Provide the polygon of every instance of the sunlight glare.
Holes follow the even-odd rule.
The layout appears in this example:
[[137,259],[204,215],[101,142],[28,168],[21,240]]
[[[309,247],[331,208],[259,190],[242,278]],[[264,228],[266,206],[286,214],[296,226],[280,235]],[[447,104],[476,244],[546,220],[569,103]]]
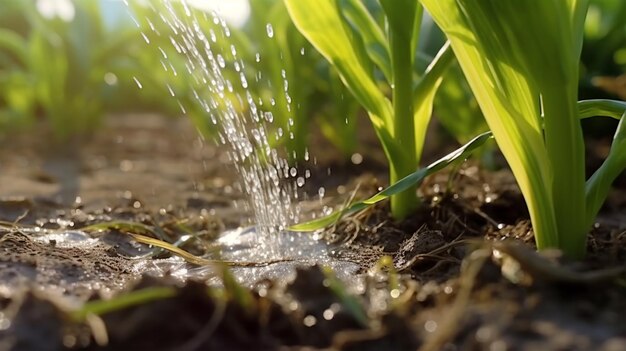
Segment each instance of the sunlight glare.
[[199,9],[210,11],[215,11],[231,25],[235,27],[242,27],[247,20],[250,14],[250,6],[248,0],[231,0],[227,1],[221,0],[187,0],[188,4]]

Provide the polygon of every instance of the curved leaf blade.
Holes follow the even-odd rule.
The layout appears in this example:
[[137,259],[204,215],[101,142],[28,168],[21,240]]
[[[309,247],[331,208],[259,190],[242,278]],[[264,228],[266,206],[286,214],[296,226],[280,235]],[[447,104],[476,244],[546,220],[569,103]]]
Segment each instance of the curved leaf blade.
[[415,185],[420,183],[426,177],[443,169],[449,165],[465,159],[479,147],[483,145],[488,140],[492,138],[491,132],[486,132],[479,135],[458,149],[429,165],[409,175],[392,185],[371,197],[365,200],[354,203],[342,210],[335,212],[330,215],[310,221],[302,223],[289,227],[290,231],[307,232],[314,231],[328,226],[334,223],[344,216],[357,212],[386,199]]
[[616,119],[620,119],[626,109],[626,102],[622,101],[614,100],[596,99],[591,100],[586,100],[578,101],[578,111],[580,119],[598,116],[602,116],[611,117]]
[[590,228],[602,205],[607,197],[613,182],[626,167],[626,103],[622,110],[622,115],[614,136],[609,154],[602,164],[586,182],[585,195],[587,205],[586,210],[586,222]]

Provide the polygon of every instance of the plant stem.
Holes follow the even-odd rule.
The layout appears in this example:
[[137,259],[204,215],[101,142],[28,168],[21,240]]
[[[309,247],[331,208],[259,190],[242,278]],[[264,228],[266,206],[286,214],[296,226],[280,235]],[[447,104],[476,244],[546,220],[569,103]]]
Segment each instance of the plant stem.
[[[393,132],[398,146],[403,152],[390,160],[390,183],[393,184],[414,171],[419,165],[420,155],[416,153],[414,129],[414,111],[412,97],[412,63],[411,38],[401,31],[391,26],[389,34],[392,68],[393,87],[392,91],[393,117]],[[419,201],[416,195],[416,187],[412,187],[391,197],[391,211],[394,218],[403,219],[414,211],[419,206]]]
[[[543,102],[545,129],[545,142],[553,172],[552,185],[552,194],[559,246],[567,256],[574,258],[580,258],[584,256],[586,248],[586,234],[588,229],[586,225],[585,192],[584,144],[576,102],[576,86],[571,80],[567,86],[557,85],[551,86],[543,92]],[[574,78],[578,77],[574,74]]]

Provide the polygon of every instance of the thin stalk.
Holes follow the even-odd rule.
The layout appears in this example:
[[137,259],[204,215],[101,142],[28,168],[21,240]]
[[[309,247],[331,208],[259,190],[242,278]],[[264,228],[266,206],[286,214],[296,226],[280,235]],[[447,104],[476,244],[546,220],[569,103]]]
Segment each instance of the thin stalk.
[[578,116],[578,110],[576,102],[576,87],[570,82],[567,86],[557,85],[551,86],[543,92],[543,104],[545,128],[545,142],[550,163],[553,169],[552,193],[557,230],[559,240],[558,245],[566,255],[576,259],[584,256],[586,247],[586,233],[588,229],[586,225],[584,149],[583,137]]
[[[394,26],[390,26],[389,39],[391,55],[393,85],[392,94],[393,114],[393,132],[398,146],[403,152],[400,156],[405,156],[391,158],[390,173],[390,183],[393,184],[413,172],[419,165],[420,155],[416,154],[416,144],[414,132],[413,84],[412,77],[412,63],[411,38],[398,31],[394,30]],[[403,219],[417,209],[419,201],[416,195],[416,187],[414,186],[391,197],[391,211],[394,218]]]

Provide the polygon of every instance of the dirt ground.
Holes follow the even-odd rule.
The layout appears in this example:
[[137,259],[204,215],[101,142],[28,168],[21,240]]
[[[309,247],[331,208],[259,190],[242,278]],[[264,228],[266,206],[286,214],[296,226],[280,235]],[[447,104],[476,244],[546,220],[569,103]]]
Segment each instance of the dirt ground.
[[[227,269],[217,269],[224,289],[174,276],[154,277],[146,274],[153,256],[167,260],[168,254],[136,243],[121,227],[100,231],[77,231],[87,226],[112,221],[140,224],[155,229],[160,238],[173,244],[189,233],[201,233],[200,239],[182,246],[195,255],[205,254],[219,232],[249,223],[249,215],[224,151],[209,142],[202,142],[186,120],[147,115],[116,116],[87,144],[68,143],[54,147],[41,135],[13,135],[0,142],[0,350],[383,350],[626,350],[626,230],[624,192],[621,187],[613,193],[589,239],[588,258],[581,262],[567,262],[555,252],[535,253],[528,215],[512,176],[506,170],[485,171],[471,162],[452,173],[443,173],[427,180],[419,190],[425,201],[423,209],[401,224],[389,219],[385,204],[343,220],[321,235],[335,260],[355,263],[362,268],[352,287],[321,266],[302,265],[291,282],[282,285],[268,279],[248,283],[250,290],[233,283]],[[330,203],[341,203],[356,188],[356,198],[372,194],[385,180],[379,154],[365,152],[365,161],[358,165],[325,159],[320,161],[306,187],[312,193],[325,186]],[[606,151],[599,143],[592,152],[600,154]],[[66,233],[61,237],[53,230],[61,228]],[[102,307],[99,300],[114,301]]]

